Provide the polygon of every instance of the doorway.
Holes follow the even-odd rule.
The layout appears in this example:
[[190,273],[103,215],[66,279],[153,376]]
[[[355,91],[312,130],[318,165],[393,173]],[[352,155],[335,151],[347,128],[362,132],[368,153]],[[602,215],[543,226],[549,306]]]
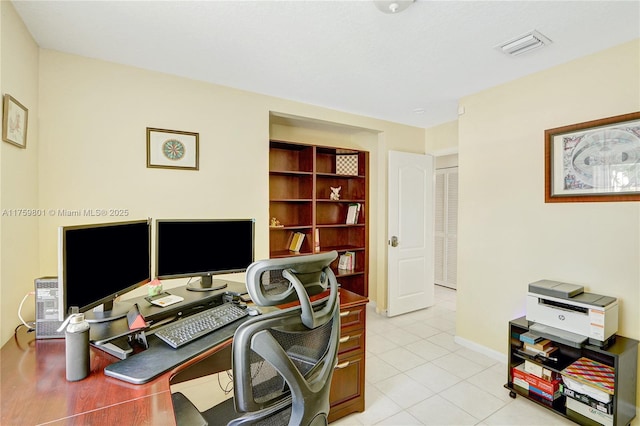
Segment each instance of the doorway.
[[457,289],[457,247],[458,203],[458,154],[453,154],[436,158],[435,183],[435,196],[434,239],[434,275],[435,283],[452,289]]

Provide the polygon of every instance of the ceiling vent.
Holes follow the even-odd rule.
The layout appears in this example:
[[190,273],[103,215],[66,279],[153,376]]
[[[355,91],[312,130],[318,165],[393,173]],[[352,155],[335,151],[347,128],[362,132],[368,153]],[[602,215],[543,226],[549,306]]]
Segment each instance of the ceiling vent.
[[552,41],[537,31],[533,30],[523,35],[500,44],[496,48],[508,56],[515,56],[541,48],[551,43]]

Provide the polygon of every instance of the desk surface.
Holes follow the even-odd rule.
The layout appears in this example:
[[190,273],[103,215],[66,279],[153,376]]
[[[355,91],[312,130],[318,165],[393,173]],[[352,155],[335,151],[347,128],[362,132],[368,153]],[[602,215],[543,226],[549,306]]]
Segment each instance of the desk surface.
[[[86,379],[76,382],[67,382],[65,376],[64,339],[35,340],[35,333],[20,328],[14,337],[3,346],[0,353],[0,368],[1,394],[0,425],[72,424],[117,424],[121,423],[141,425],[175,425],[170,386],[171,378],[191,365],[231,346],[231,339],[212,347],[188,362],[142,385],[135,385],[104,375],[104,368],[119,359],[93,347],[90,351],[91,361],[91,373]],[[362,297],[341,290],[341,305],[347,305]]]
[[90,351],[91,373],[86,379],[76,382],[67,382],[65,378],[65,347],[63,339],[49,340],[35,340],[34,333],[28,333],[22,327],[14,337],[2,347],[0,373],[2,402],[1,425],[32,425],[52,422],[64,424],[115,424],[124,421],[123,413],[127,413],[126,424],[152,424],[164,425],[175,424],[171,399],[169,380],[162,376],[142,386],[133,385],[104,375],[103,369],[119,359],[93,347]]

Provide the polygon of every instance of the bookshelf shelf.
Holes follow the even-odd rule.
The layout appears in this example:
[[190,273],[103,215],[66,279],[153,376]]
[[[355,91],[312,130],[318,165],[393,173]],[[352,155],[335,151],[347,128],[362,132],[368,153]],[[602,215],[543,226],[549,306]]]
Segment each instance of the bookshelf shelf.
[[[341,255],[348,251],[355,253],[355,266],[353,272],[338,271],[338,260],[332,267],[342,287],[362,296],[368,296],[368,193],[369,189],[368,170],[368,152],[303,144],[294,142],[270,140],[269,165],[270,218],[276,218],[284,227],[270,227],[270,257],[283,257],[335,250]],[[306,235],[300,253],[288,251],[292,234],[299,231]],[[355,224],[347,224],[347,215],[351,204],[360,204]],[[354,174],[345,174],[341,161],[343,154],[350,158]],[[340,200],[330,200],[332,187],[340,187]]]
[[[579,424],[587,425],[608,424],[615,426],[628,425],[635,416],[636,403],[637,370],[639,341],[621,336],[615,336],[615,341],[606,348],[602,348],[588,344],[578,348],[552,340],[552,344],[558,348],[550,354],[550,358],[544,359],[525,354],[522,350],[522,344],[518,336],[528,332],[531,323],[524,317],[509,321],[508,381],[504,386],[510,391],[510,396],[514,398],[521,396]],[[540,396],[537,392],[532,390],[533,384],[528,390],[518,384],[518,379],[514,377],[514,367],[521,365],[526,362],[538,367],[546,369],[558,375],[582,357],[612,368],[614,373],[614,388],[611,403],[613,408],[612,413],[602,417],[602,409],[589,411],[586,404],[578,403],[587,407],[586,413],[594,413],[587,416],[567,407],[567,400],[572,398],[563,394],[552,400]],[[572,400],[569,405],[576,407],[576,401]],[[602,421],[596,421],[598,414]]]

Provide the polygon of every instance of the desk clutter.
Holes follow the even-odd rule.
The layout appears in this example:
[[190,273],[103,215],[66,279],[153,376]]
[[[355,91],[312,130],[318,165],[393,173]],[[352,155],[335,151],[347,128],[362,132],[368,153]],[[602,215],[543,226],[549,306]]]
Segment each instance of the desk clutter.
[[584,292],[583,286],[546,280],[542,280],[529,285],[526,316],[509,322],[509,378],[505,387],[509,389],[511,398],[520,395],[580,424],[612,426],[627,425],[635,416],[637,400],[636,391],[636,379],[628,380],[637,377],[638,341],[617,335],[618,323],[618,304],[616,298]]
[[[260,312],[256,309],[248,308],[245,303],[247,291],[244,283],[228,281],[223,289],[209,292],[190,292],[186,286],[176,287],[166,291],[182,300],[177,303],[163,306],[153,305],[154,297],[140,297],[131,300],[139,309],[140,317],[144,318],[145,328],[131,329],[125,320],[91,324],[92,345],[122,360],[105,367],[104,374],[129,383],[138,384],[147,383],[163,373],[219,344],[232,338],[237,328],[250,317]],[[193,323],[204,318],[199,327]],[[186,339],[176,338],[177,335],[187,336]],[[160,294],[155,297],[167,297]]]
[[[65,343],[63,339],[37,339],[35,333],[26,327],[19,327],[14,338],[3,344],[0,367],[2,378],[0,424],[59,424],[72,422],[76,424],[116,424],[122,421],[124,411],[126,418],[135,418],[135,424],[171,424],[173,416],[179,409],[172,404],[173,385],[183,383],[211,374],[226,371],[230,368],[230,356],[237,328],[254,320],[268,319],[277,307],[261,308],[263,315],[243,318],[176,350],[153,335],[148,336],[149,349],[132,354],[122,361],[95,346],[91,348],[91,371],[85,379],[74,382],[65,381]],[[333,421],[354,412],[365,410],[365,350],[367,298],[340,288],[340,327],[341,333],[338,366],[334,371],[331,387],[329,420]],[[178,306],[162,308],[139,302],[141,313],[171,311]],[[43,409],[25,409],[35,402]],[[170,288],[169,291],[184,294],[187,290]],[[94,337],[100,328],[92,323]],[[127,326],[125,319],[115,322]],[[200,298],[200,294],[190,293],[193,298]],[[239,299],[246,301],[246,297],[242,294]],[[222,424],[216,421],[208,424]],[[129,336],[124,336],[125,344]],[[185,311],[192,312],[188,306]]]

